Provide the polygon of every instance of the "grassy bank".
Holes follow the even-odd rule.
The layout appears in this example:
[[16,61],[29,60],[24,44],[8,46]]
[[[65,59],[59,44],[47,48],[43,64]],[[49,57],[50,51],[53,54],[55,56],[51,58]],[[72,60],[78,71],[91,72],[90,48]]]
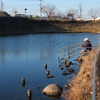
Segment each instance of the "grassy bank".
[[66,100],[91,100],[92,85],[93,75],[94,60],[95,50],[92,50],[88,55],[83,57],[83,61],[81,65],[80,71],[79,72],[73,79],[70,83],[71,85],[71,87],[69,91],[64,91],[63,96]]
[[34,30],[33,28],[35,34],[36,33],[100,33],[100,27],[99,29],[100,25],[100,22],[99,21],[97,22],[87,21],[89,22],[83,21],[63,21],[65,22],[59,21],[31,21],[32,25],[33,23]]
[[52,21],[48,20],[50,21],[46,21],[40,20],[42,21],[36,20],[30,20],[27,18],[10,17],[0,17],[0,35],[19,35],[28,34],[33,33],[31,34],[44,33],[100,33],[100,24],[99,20],[98,22],[87,21],[89,22],[83,21]]

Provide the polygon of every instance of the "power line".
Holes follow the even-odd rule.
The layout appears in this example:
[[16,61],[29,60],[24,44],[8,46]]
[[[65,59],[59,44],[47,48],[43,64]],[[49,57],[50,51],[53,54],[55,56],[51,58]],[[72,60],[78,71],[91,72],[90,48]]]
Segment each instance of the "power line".
[[[78,7],[79,5],[67,6],[56,5],[54,6],[65,7]],[[47,3],[49,2],[45,1],[43,1]],[[49,3],[50,4],[54,5],[55,4]]]

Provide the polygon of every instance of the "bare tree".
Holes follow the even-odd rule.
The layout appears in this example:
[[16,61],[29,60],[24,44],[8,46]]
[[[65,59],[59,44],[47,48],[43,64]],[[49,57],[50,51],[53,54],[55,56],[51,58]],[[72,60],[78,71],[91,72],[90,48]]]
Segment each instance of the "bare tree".
[[61,18],[63,17],[63,13],[59,11],[58,11],[56,15]]
[[90,9],[88,12],[88,13],[94,20],[94,22],[99,15],[100,17],[100,9]]
[[46,18],[47,16],[48,18],[53,15],[55,15],[55,11],[56,7],[51,5],[45,5],[43,6],[42,7],[42,12],[45,16],[46,14]]
[[77,9],[68,9],[66,12],[68,17],[70,18],[71,17],[73,19],[75,19],[76,16],[78,16],[79,12]]
[[68,18],[66,13],[64,13],[59,11],[55,14],[60,18]]

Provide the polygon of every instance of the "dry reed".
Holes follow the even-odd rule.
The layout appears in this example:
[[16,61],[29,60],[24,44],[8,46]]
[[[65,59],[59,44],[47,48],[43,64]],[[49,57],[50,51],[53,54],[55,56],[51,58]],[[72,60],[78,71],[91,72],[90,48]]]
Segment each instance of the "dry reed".
[[82,60],[83,58],[83,64],[82,62],[81,67],[79,72],[73,79],[70,83],[72,86],[70,89],[71,90],[66,91],[65,89],[62,95],[63,96],[65,100],[91,100],[92,83],[93,73],[94,60],[95,50],[92,50],[88,55],[83,57]]

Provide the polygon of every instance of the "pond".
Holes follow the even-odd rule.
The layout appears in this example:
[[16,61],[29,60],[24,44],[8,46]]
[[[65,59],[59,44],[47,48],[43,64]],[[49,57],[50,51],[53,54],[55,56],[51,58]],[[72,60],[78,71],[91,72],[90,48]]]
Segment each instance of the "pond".
[[[31,100],[52,100],[52,99],[47,97],[41,92],[43,88],[50,84],[58,84],[63,87],[64,87],[64,85],[68,83],[68,79],[70,75],[63,76],[62,74],[63,72],[58,66],[58,60],[57,55],[58,51],[57,50],[62,47],[67,46],[71,44],[83,41],[84,38],[90,38],[95,36],[99,36],[99,34],[83,33],[69,33],[45,34],[41,33],[43,34],[32,34],[16,36],[10,36],[0,37],[0,80],[0,100],[27,100],[29,99],[27,95],[27,90],[30,89],[32,90],[32,96]],[[47,78],[46,75],[46,71],[50,71],[50,74],[54,76],[54,78]],[[21,78],[25,78],[26,84],[25,82],[25,86],[22,86]],[[46,64],[48,65],[47,69],[44,69],[44,64]],[[63,100],[62,96],[61,98],[60,96],[59,100]]]

